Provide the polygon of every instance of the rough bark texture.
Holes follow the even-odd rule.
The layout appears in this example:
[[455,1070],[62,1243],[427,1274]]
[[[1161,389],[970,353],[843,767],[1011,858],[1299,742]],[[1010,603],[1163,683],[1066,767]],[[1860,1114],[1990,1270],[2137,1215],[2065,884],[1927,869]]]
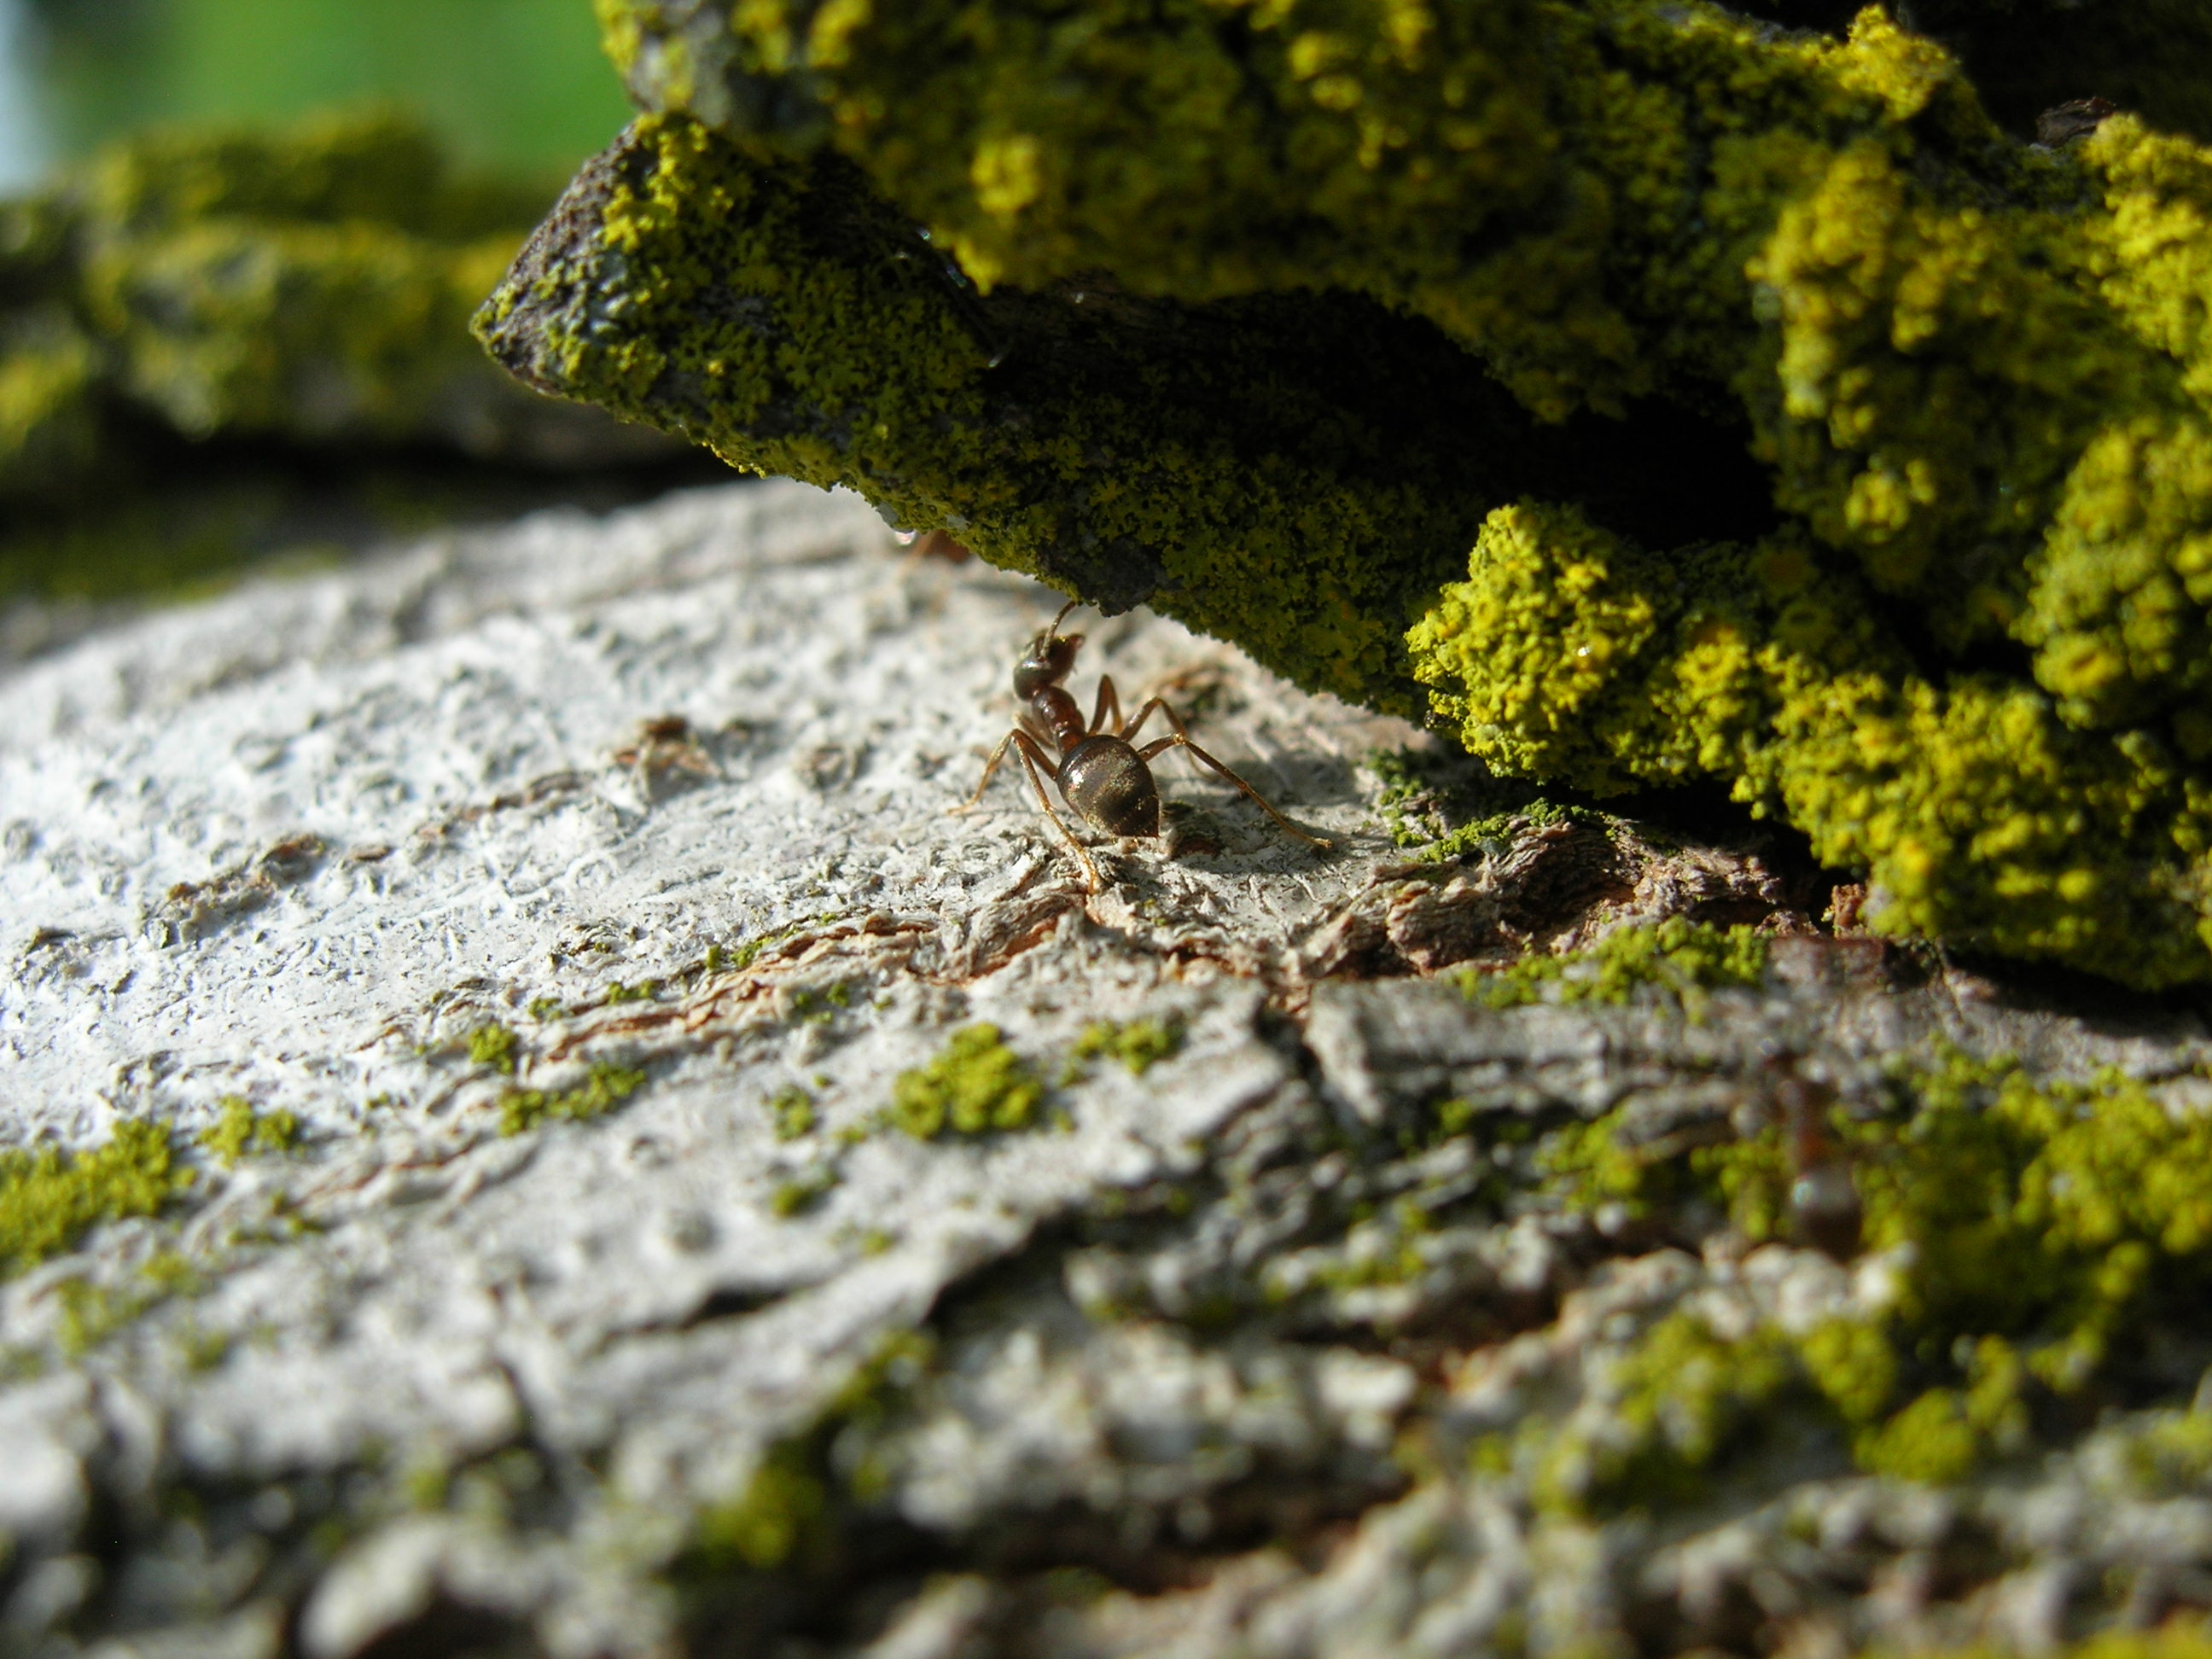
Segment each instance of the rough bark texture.
[[[2212,1577],[2203,1417],[2188,1408],[2212,1345],[2144,1303],[2091,1390],[2034,1395],[1939,1480],[1859,1472],[1849,1434],[1782,1389],[1692,1434],[1650,1427],[1622,1377],[1686,1318],[1727,1348],[1884,1316],[1919,1258],[1829,1236],[1799,1192],[1796,1240],[1680,1192],[1572,1177],[1562,1146],[1599,1121],[1638,1169],[1773,1134],[1797,1088],[1911,1125],[1898,1066],[2011,1054],[2040,1088],[2118,1067],[2180,1123],[2202,1108],[2209,1046],[2193,1012],[2006,989],[1923,950],[1824,931],[1829,895],[1782,854],[1577,814],[1508,813],[1452,860],[1408,859],[1365,759],[1414,743],[1409,728],[1289,690],[1231,649],[1141,614],[1094,628],[1079,672],[1180,698],[1200,737],[1338,848],[1316,854],[1170,759],[1173,848],[1096,848],[1109,882],[1094,896],[1011,778],[972,817],[948,817],[1012,715],[1006,673],[1054,596],[981,565],[902,556],[858,500],[764,483],[695,493],[605,520],[554,514],[111,629],[0,681],[0,1589],[11,1651],[338,1658],[472,1652],[1267,1656],[1839,1649],[1978,1636],[2033,1645],[2199,1603]],[[1747,983],[1655,970],[1610,1001],[1459,969],[1595,943],[1671,917],[1763,929]],[[93,1186],[89,1155],[150,1127],[168,1151],[143,1203]],[[99,1200],[34,1237],[42,1190]],[[1694,1415],[1694,1363],[1658,1395]]]

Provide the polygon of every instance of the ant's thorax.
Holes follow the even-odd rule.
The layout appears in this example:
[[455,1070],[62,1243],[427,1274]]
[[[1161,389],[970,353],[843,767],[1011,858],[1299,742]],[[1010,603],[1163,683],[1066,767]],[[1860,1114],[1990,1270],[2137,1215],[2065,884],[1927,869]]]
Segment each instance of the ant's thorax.
[[1087,727],[1076,702],[1061,684],[1072,673],[1084,635],[1062,635],[1048,629],[1036,638],[1014,671],[1014,693],[1031,714],[1051,735],[1062,753],[1067,753],[1087,735]]
[[1087,736],[1087,728],[1079,707],[1073,696],[1060,685],[1050,684],[1037,689],[1028,700],[1030,709],[1050,732],[1062,753],[1069,752]]

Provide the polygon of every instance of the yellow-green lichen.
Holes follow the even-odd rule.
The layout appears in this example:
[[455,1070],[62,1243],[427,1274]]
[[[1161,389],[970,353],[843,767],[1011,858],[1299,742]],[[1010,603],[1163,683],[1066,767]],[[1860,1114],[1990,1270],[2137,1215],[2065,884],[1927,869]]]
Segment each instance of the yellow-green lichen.
[[1618,927],[1585,951],[1557,956],[1532,955],[1492,973],[1471,970],[1459,975],[1459,984],[1470,1000],[1498,1009],[1539,1002],[1626,1004],[1639,988],[1654,987],[1695,1012],[1709,992],[1727,988],[1756,987],[1765,979],[1769,949],[1765,938],[1741,924],[1724,929],[1674,916],[1656,924]]
[[2026,1381],[2017,1352],[2001,1337],[1985,1336],[1972,1343],[1964,1386],[1929,1388],[1887,1419],[1860,1434],[1854,1447],[1857,1464],[1872,1473],[1937,1484],[1962,1479],[1989,1456],[2021,1451],[2028,1443],[2028,1410],[2024,1396]]
[[1378,783],[1374,805],[1394,843],[1410,851],[1422,862],[1449,862],[1474,854],[1504,850],[1517,832],[1597,816],[1577,806],[1557,805],[1520,781],[1495,779],[1465,757],[1448,751],[1424,754],[1409,750],[1372,752],[1362,764]]
[[53,1292],[59,1304],[58,1336],[62,1353],[70,1359],[79,1358],[134,1322],[167,1295],[161,1287],[107,1286],[83,1279],[70,1279],[58,1284]]
[[488,1067],[502,1074],[512,1075],[515,1070],[518,1045],[517,1035],[512,1029],[496,1023],[487,1023],[471,1030],[467,1042],[467,1056],[471,1064]]
[[1680,1506],[1707,1496],[1714,1476],[1733,1461],[1789,1431],[1831,1433],[1867,1473],[1934,1484],[1960,1480],[1990,1457],[2021,1452],[2030,1445],[2026,1377],[2012,1345],[1993,1335],[1972,1342],[1961,1385],[1931,1387],[1899,1406],[1898,1380],[1911,1361],[1892,1331],[1877,1323],[1837,1318],[1795,1338],[1770,1327],[1733,1340],[1722,1338],[1698,1315],[1682,1311],[1662,1320],[1612,1366],[1598,1392],[1599,1408],[1556,1431],[1534,1425],[1526,1431],[1539,1501],[1584,1512]]
[[[1340,1291],[1413,1283],[1431,1269],[1431,1262],[1424,1243],[1436,1231],[1432,1218],[1419,1203],[1408,1197],[1391,1206],[1384,1216],[1370,1216],[1354,1224],[1340,1259],[1322,1263],[1312,1281],[1323,1289]],[[1281,1296],[1286,1287],[1271,1284],[1262,1287],[1270,1296]]]
[[902,1072],[896,1079],[888,1118],[892,1126],[917,1139],[933,1139],[948,1133],[967,1136],[1022,1130],[1034,1123],[1045,1089],[1028,1064],[1005,1043],[998,1026],[979,1023],[955,1030],[942,1050],[924,1066]]
[[198,1135],[198,1143],[227,1166],[234,1165],[251,1151],[278,1154],[291,1149],[297,1144],[300,1126],[296,1115],[283,1108],[261,1114],[243,1097],[233,1095],[220,1099],[218,1120]]
[[17,1273],[71,1247],[83,1232],[100,1221],[155,1215],[191,1180],[191,1172],[177,1164],[167,1130],[140,1120],[118,1122],[108,1142],[76,1153],[52,1147],[0,1150],[0,1273]]
[[1150,1018],[1122,1023],[1099,1021],[1085,1026],[1070,1049],[1069,1072],[1079,1076],[1091,1060],[1109,1058],[1122,1066],[1132,1076],[1141,1077],[1154,1064],[1174,1054],[1180,1048],[1183,1034],[1179,1024],[1171,1021]]
[[1534,1485],[1539,1501],[1552,1505],[1601,1510],[1677,1506],[1703,1494],[1709,1469],[1725,1455],[1755,1441],[1776,1403],[1802,1381],[1784,1338],[1765,1330],[1738,1341],[1723,1340],[1694,1316],[1678,1314],[1664,1318],[1612,1367],[1601,1395],[1612,1411],[1596,1431],[1567,1431],[1544,1437]]
[[783,1443],[773,1449],[755,1471],[743,1492],[731,1503],[707,1509],[698,1519],[696,1549],[708,1565],[719,1566],[743,1566],[763,1571],[807,1565],[827,1547],[830,1499],[823,1480],[808,1465],[801,1446]]
[[2193,1408],[2189,1411],[2159,1414],[2126,1446],[2126,1459],[2131,1480],[2153,1498],[2179,1497],[2199,1488],[2205,1479],[2212,1476],[2212,1412]]
[[[1803,1420],[1829,1422],[1862,1468],[1908,1479],[1945,1482],[2028,1446],[2030,1415],[2039,1397],[2088,1406],[2108,1387],[2124,1388],[2137,1334],[2155,1319],[2184,1317],[2212,1284],[2212,1116],[2169,1105],[2145,1085],[2114,1074],[2081,1082],[2033,1079],[2012,1063],[1950,1057],[1899,1072],[1902,1110],[1868,1120],[1836,1113],[1825,1128],[1844,1151],[1863,1209],[1863,1242],[1889,1261],[1893,1289],[1881,1305],[1790,1338],[1764,1329],[1735,1344],[1714,1337],[1694,1314],[1674,1315],[1632,1352],[1616,1377],[1613,1413],[1571,1434],[1550,1488],[1585,1505],[1656,1502],[1721,1457],[1729,1433],[1794,1401]],[[1618,1114],[1553,1138],[1543,1169],[1571,1203],[1661,1215],[1700,1194],[1753,1242],[1785,1234],[1792,1170],[1778,1128],[1741,1142],[1687,1146],[1677,1137],[1640,1146],[1626,1139]],[[1723,1394],[1665,1398],[1638,1382],[1690,1372],[1708,1347],[1729,1353],[1697,1374],[1727,1379]]]
[[1756,811],[1781,814],[1807,831],[1824,863],[1870,872],[1873,916],[1885,925],[2022,955],[2060,957],[2140,983],[2199,977],[2204,952],[2197,864],[2212,839],[2208,797],[2172,740],[2141,728],[2107,734],[2070,727],[2044,692],[1988,674],[1920,679],[1878,629],[1866,595],[1795,540],[1708,547],[1665,560],[1642,551],[1569,510],[1518,507],[1493,513],[1479,537],[1467,581],[1449,585],[1408,635],[1436,716],[1497,770],[1556,778],[1598,793],[1706,779],[1723,782]]
[[227,1333],[204,1328],[189,1321],[180,1322],[171,1334],[177,1358],[189,1372],[202,1373],[214,1370],[228,1358],[233,1348],[233,1338]]
[[787,1219],[810,1210],[840,1183],[842,1177],[835,1167],[824,1163],[779,1183],[770,1193],[769,1208],[777,1218]]
[[836,912],[828,912],[814,917],[803,918],[744,939],[727,948],[719,944],[709,945],[704,958],[705,971],[710,975],[724,972],[742,972],[750,969],[765,952],[807,933],[809,929],[826,925],[839,919]]
[[818,1115],[812,1097],[805,1090],[794,1085],[778,1091],[768,1103],[776,1136],[780,1140],[800,1139],[814,1131],[818,1122]]
[[867,1501],[878,1483],[865,1455],[832,1466],[832,1446],[846,1433],[874,1430],[888,1418],[903,1395],[920,1382],[935,1358],[931,1340],[923,1333],[901,1332],[886,1338],[855,1371],[810,1426],[770,1444],[742,1490],[728,1502],[708,1506],[696,1516],[684,1566],[702,1576],[725,1574],[733,1568],[787,1574],[817,1571],[833,1557],[848,1498]]
[[[641,121],[598,179],[602,239],[561,270],[509,281],[477,323],[498,355],[526,380],[666,423],[740,465],[823,483],[857,483],[903,523],[949,525],[995,562],[1047,574],[1096,571],[1124,605],[1161,581],[1178,589],[1177,614],[1218,632],[1278,637],[1266,655],[1306,683],[1410,706],[1397,638],[1409,605],[1449,574],[1480,518],[1490,453],[1528,444],[1488,430],[1510,407],[1481,380],[1456,376],[1425,333],[1352,298],[1255,296],[1203,319],[1165,309],[1152,325],[1130,330],[1121,305],[1073,312],[1066,334],[994,369],[1000,346],[919,240],[836,159],[768,160],[679,117]],[[1294,568],[1308,601],[1286,634],[1266,574]],[[612,325],[599,325],[592,287],[619,266],[633,286]],[[1224,584],[1213,559],[1232,524],[1250,585]],[[1405,415],[1416,400],[1442,424],[1425,434]],[[1022,481],[1044,473],[1062,480],[1042,495]],[[708,198],[723,204],[709,216],[689,210]]]
[[800,988],[792,990],[786,1004],[790,1018],[803,1024],[823,1025],[833,1024],[838,1014],[853,1006],[854,987],[849,981],[839,981],[824,988]]
[[[2212,1632],[2199,1621],[2178,1614],[2151,1630],[2112,1630],[2052,1650],[2052,1659],[2212,1659]],[[1938,1651],[1947,1659],[2010,1659],[2009,1654],[1993,1647],[1978,1645],[1905,1651],[1883,1649],[1872,1650],[1872,1659],[1932,1659]]]
[[586,1121],[605,1115],[626,1101],[647,1081],[644,1071],[607,1062],[594,1063],[583,1083],[567,1090],[510,1089],[500,1100],[500,1133],[510,1136],[524,1133],[550,1120]]

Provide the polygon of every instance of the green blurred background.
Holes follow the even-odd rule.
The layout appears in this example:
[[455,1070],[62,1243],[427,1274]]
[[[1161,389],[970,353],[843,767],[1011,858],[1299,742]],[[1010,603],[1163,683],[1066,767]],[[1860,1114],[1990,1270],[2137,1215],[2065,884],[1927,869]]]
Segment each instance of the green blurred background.
[[13,74],[0,87],[20,151],[9,182],[21,183],[42,164],[81,155],[107,139],[158,123],[240,120],[269,123],[335,105],[382,100],[414,112],[445,137],[459,159],[557,183],[617,132],[629,112],[612,70],[600,53],[590,0],[0,0],[0,38],[13,33]]
[[[599,46],[592,0],[0,0],[0,667],[66,640],[85,605],[192,597],[264,568],[326,563],[435,526],[490,521],[562,501],[598,511],[727,473],[712,457],[602,417],[586,453],[561,462],[453,443],[440,429],[316,435],[234,414],[195,428],[148,391],[130,330],[95,316],[79,270],[100,235],[82,235],[52,272],[10,241],[9,198],[24,199],[91,153],[154,129],[196,143],[232,126],[292,143],[301,118],[331,112],[398,111],[424,124],[462,172],[508,180],[516,241],[582,161],[610,142],[632,112]],[[51,412],[38,397],[63,336],[94,352],[97,454],[70,473],[41,461],[38,434],[83,412],[58,393]],[[222,222],[206,234],[267,240],[263,254],[290,271],[284,305],[319,305],[319,228],[278,220]],[[223,391],[220,367],[254,343],[224,339],[222,316],[185,307],[170,325],[152,319],[156,349],[212,363],[211,397]],[[394,232],[395,281],[425,304],[438,303],[439,258],[464,257],[464,246],[410,242]],[[424,343],[392,374],[465,362],[521,398],[456,323],[449,338]],[[329,331],[313,319],[271,314],[271,339],[286,325],[320,341]],[[51,475],[68,481],[44,493],[20,486]],[[16,216],[17,239],[41,221]]]

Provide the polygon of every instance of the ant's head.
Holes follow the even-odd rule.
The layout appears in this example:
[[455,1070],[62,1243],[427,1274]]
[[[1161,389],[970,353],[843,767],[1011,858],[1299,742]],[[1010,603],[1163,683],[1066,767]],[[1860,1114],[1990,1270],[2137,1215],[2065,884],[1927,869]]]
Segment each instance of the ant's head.
[[1075,657],[1085,637],[1080,634],[1062,636],[1058,631],[1060,623],[1079,602],[1071,600],[1054,618],[1053,623],[1034,638],[1014,671],[1013,686],[1016,697],[1025,702],[1045,687],[1060,684],[1073,671]]

